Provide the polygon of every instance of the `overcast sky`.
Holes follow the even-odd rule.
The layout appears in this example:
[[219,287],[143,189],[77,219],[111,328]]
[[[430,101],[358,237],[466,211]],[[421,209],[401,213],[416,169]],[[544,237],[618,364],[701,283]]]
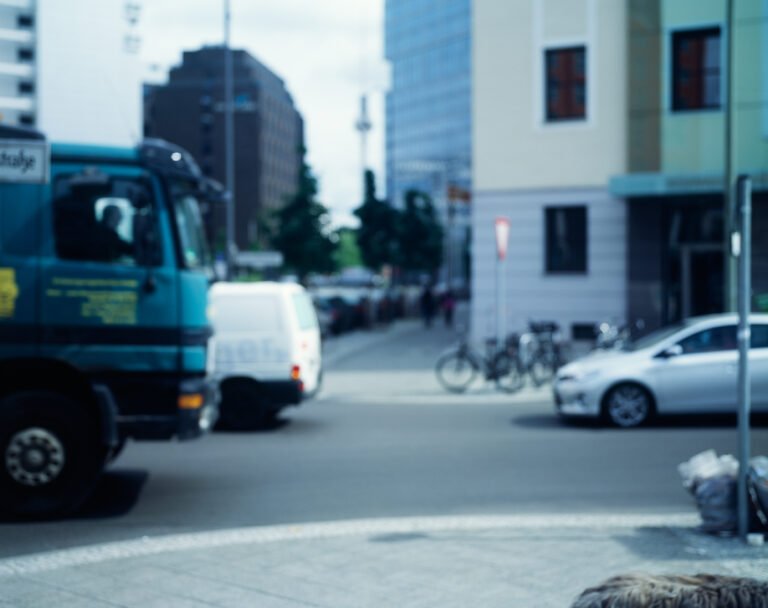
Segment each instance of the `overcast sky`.
[[[335,224],[350,224],[350,210],[359,205],[361,195],[360,158],[360,139],[353,126],[359,114],[360,94],[369,93],[369,113],[373,124],[368,143],[368,165],[376,172],[378,189],[383,192],[383,92],[387,85],[387,72],[383,57],[383,0],[231,0],[232,25],[231,38],[233,47],[247,50],[283,79],[304,119],[309,163],[320,182],[320,200],[332,210]],[[155,80],[164,79],[169,67],[180,63],[182,51],[194,49],[206,44],[220,44],[223,39],[223,0],[150,0],[143,3],[142,22],[143,35],[142,56]]]

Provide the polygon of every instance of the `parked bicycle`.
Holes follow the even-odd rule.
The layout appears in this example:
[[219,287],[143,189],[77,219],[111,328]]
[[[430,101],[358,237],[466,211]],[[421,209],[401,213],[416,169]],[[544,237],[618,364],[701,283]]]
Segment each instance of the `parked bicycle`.
[[507,341],[509,350],[515,359],[518,371],[523,379],[526,374],[530,377],[533,384],[538,387],[552,380],[560,366],[564,363],[562,348],[562,336],[559,326],[556,322],[541,322],[529,321],[528,331],[521,334],[511,334]]
[[457,346],[442,354],[437,360],[435,370],[439,382],[446,390],[456,393],[463,393],[480,374],[488,381],[493,381],[497,389],[509,393],[519,390],[523,384],[523,378],[514,355],[507,346],[499,348],[495,339],[486,340],[486,354],[481,353],[471,347],[464,335]]

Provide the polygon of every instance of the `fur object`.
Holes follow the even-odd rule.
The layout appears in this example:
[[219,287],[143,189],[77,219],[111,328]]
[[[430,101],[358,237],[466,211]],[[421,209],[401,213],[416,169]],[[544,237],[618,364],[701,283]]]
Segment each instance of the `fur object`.
[[573,604],[571,608],[768,608],[768,582],[763,582],[753,579],[709,574],[687,575],[662,575],[632,574],[612,577],[599,585],[585,590]]

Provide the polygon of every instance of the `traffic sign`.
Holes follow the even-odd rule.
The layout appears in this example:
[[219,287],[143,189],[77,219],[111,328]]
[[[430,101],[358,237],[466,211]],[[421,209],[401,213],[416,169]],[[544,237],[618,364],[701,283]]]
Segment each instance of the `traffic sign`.
[[508,247],[508,241],[510,229],[510,223],[508,218],[504,217],[497,217],[495,220],[495,233],[498,259],[501,261],[505,260]]

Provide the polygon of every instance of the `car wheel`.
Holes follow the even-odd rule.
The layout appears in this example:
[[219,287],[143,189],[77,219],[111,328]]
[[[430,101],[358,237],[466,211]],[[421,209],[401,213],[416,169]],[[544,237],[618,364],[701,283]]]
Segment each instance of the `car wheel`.
[[619,427],[628,428],[635,427],[645,424],[651,417],[653,413],[653,400],[648,390],[638,384],[630,383],[623,383],[612,388],[606,396],[604,402],[604,417],[612,424]]
[[11,395],[0,400],[0,509],[13,516],[42,517],[66,514],[76,509],[86,497],[96,482],[105,464],[107,450],[99,441],[97,423],[80,404],[67,397],[46,391],[28,391]]

